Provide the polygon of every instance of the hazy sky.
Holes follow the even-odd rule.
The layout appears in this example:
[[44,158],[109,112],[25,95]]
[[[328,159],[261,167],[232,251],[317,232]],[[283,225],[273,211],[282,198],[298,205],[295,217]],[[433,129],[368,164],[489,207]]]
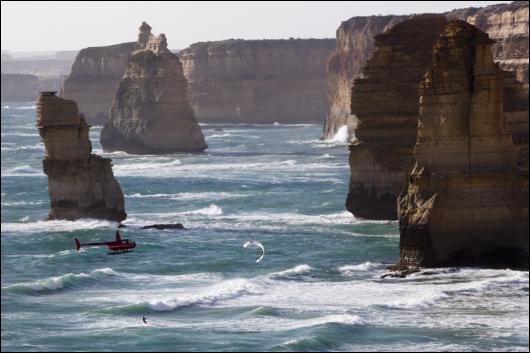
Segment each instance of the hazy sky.
[[430,12],[442,12],[456,8],[485,6],[503,1],[416,1],[294,2],[92,2],[20,2],[1,1],[1,50],[18,51],[78,50],[84,47],[108,45],[136,40],[139,26],[145,20],[153,27],[153,34],[165,33],[168,39],[169,48],[182,49],[194,42],[235,38],[252,39],[275,38],[328,38],[335,37],[335,31],[341,22],[351,17],[383,14],[404,14]]

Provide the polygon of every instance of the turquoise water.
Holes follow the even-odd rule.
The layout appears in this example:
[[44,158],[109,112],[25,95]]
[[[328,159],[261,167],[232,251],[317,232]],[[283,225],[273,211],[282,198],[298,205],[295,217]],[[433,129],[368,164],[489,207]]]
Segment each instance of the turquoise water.
[[[113,159],[114,172],[123,189],[128,217],[121,235],[138,242],[135,252],[108,257],[104,248],[75,249],[74,236],[85,242],[113,239],[116,223],[89,219],[77,221],[43,221],[48,211],[47,180],[42,171],[43,146],[35,126],[34,103],[17,104],[2,103],[1,221],[2,267],[2,350],[49,350],[258,351],[323,351],[478,350],[529,351],[529,272],[507,270],[445,269],[436,274],[399,279],[379,279],[386,266],[398,258],[399,238],[397,223],[354,219],[344,208],[349,173],[346,146],[318,141],[320,125],[202,125],[209,147],[205,154],[175,154],[164,156],[139,156],[120,153],[103,154],[98,141],[99,127],[91,130],[94,152]],[[137,227],[157,222],[182,222],[188,230],[142,230]],[[266,251],[263,261],[255,263],[262,251],[242,246],[250,239],[261,241]]]

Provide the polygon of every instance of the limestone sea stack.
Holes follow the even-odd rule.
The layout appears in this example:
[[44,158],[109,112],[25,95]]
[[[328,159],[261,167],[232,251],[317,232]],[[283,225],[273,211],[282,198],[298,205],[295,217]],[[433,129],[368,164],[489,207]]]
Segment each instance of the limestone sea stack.
[[76,101],[79,107],[80,111],[85,117],[89,124],[103,125],[109,120],[109,112],[118,84],[123,76],[128,57],[134,49],[136,43],[131,42],[108,46],[98,47],[91,47],[83,49],[79,52],[72,66],[70,74],[64,82],[61,97]]
[[285,40],[231,40],[196,43],[178,53],[184,68],[184,74],[188,80],[190,102],[199,122],[218,123],[317,123],[321,122],[326,113],[327,106],[326,97],[326,64],[329,57],[335,49],[335,39],[287,39]]
[[357,217],[372,219],[397,219],[396,201],[406,181],[407,175],[413,165],[413,149],[416,138],[418,115],[418,105],[417,86],[432,63],[432,47],[447,24],[446,18],[442,15],[418,15],[397,24],[385,32],[375,37],[376,50],[366,65],[361,78],[355,80],[351,93],[351,112],[359,119],[356,134],[357,141],[350,145],[349,162],[351,171],[349,191],[345,206]]
[[77,105],[74,101],[57,97],[54,92],[40,92],[37,102],[37,126],[46,150],[43,165],[44,172],[48,177],[48,189],[51,203],[48,219],[61,219],[74,220],[85,217],[121,221],[127,217],[124,208],[124,198],[120,187],[113,175],[111,160],[91,153],[92,149],[89,137],[89,128],[83,116],[79,113]]
[[518,161],[524,148],[527,154],[528,146],[514,144],[511,133],[506,129],[503,107],[504,73],[493,60],[491,49],[493,42],[486,33],[463,21],[455,20],[450,23],[440,37],[433,51],[432,68],[427,72],[420,89],[418,134],[414,154],[416,164],[408,179],[408,183],[398,201],[398,209],[400,228],[400,264],[431,267],[466,265],[496,267],[528,267],[529,254],[528,201],[528,172],[519,168]]
[[114,151],[118,150],[138,154],[159,154],[173,152],[203,152],[207,147],[203,134],[190,106],[187,95],[187,82],[183,74],[182,65],[178,57],[168,50],[166,36],[162,34],[155,36],[151,34],[151,28],[147,23],[143,22],[140,28],[140,34],[134,50],[128,60],[124,75],[118,86],[110,113],[110,119],[103,128],[100,139],[102,147],[107,151]]

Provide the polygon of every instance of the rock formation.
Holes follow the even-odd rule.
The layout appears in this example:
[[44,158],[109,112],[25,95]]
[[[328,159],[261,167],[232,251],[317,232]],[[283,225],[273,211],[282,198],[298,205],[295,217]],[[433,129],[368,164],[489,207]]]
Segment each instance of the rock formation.
[[90,124],[95,124],[102,125],[109,120],[109,112],[118,84],[123,76],[128,57],[134,49],[135,43],[131,42],[114,45],[101,47],[91,47],[83,49],[79,52],[72,66],[71,72],[67,79],[63,83],[62,97],[74,100],[78,103],[80,111],[86,118]]
[[[373,16],[371,17],[354,17],[342,23],[337,32],[337,50],[332,56],[328,64],[328,112],[324,127],[323,138],[328,139],[333,137],[341,126],[348,125],[352,137],[355,130],[356,122],[350,111],[350,92],[354,80],[360,77],[364,64],[373,52],[374,36],[387,30],[395,24],[410,16]],[[511,71],[515,71],[517,80],[523,83],[528,95],[528,68],[529,58],[528,43],[529,13],[527,1],[518,1],[508,4],[501,4],[493,5],[482,8],[468,8],[455,10],[444,14],[450,19],[458,18],[468,21],[487,33],[497,42],[493,46],[494,60],[500,63],[501,68]]]
[[418,132],[414,155],[416,164],[408,179],[408,183],[399,198],[400,246],[402,264],[427,267],[455,265],[528,267],[529,254],[528,249],[528,174],[518,166],[522,150],[528,146],[514,144],[511,133],[505,128],[503,101],[504,72],[493,61],[491,47],[494,42],[483,32],[464,21],[454,20],[445,29],[434,48],[432,67],[427,73],[420,87]]
[[132,153],[140,153],[196,152],[204,151],[207,147],[201,130],[195,118],[187,97],[187,82],[183,74],[181,63],[177,57],[167,49],[167,43],[165,35],[153,36],[149,25],[144,22],[140,28],[140,33],[134,51],[129,58],[126,66],[125,73],[118,86],[110,113],[110,119],[102,131],[100,140],[104,149],[108,151],[120,150]]
[[298,123],[321,122],[326,113],[326,61],[335,48],[335,39],[290,39],[288,40],[232,40],[198,43],[192,45],[178,54],[183,64],[184,72],[189,84],[189,98],[196,116],[200,122],[235,123]]
[[446,18],[442,15],[420,15],[399,23],[382,34],[375,36],[376,50],[363,71],[363,78],[354,81],[351,97],[351,110],[360,120],[356,135],[358,142],[350,145],[350,155],[349,160],[351,172],[349,192],[346,204],[347,209],[358,217],[373,219],[397,219],[396,200],[402,189],[413,163],[413,148],[415,143],[418,117],[417,86],[432,63],[432,47],[447,24]]
[[370,57],[375,47],[375,36],[389,29],[394,25],[407,18],[407,16],[371,16],[367,17],[354,17],[341,23],[336,32],[336,50],[328,60],[327,69],[327,93],[328,109],[322,139],[332,139],[342,126],[348,126],[349,134],[353,136],[357,123],[356,118],[352,116],[350,108],[351,100],[351,88],[354,80],[360,77],[366,62]]
[[113,175],[111,160],[90,153],[92,149],[88,134],[89,128],[84,118],[79,112],[75,102],[57,97],[54,92],[40,92],[37,103],[37,126],[46,150],[43,165],[44,172],[48,177],[48,187],[51,205],[48,219],[62,219],[73,220],[86,217],[106,219],[114,221],[120,221],[126,218],[123,195],[120,187]]
[[503,70],[514,71],[518,81],[523,83],[527,94],[528,94],[529,75],[529,5],[528,1],[515,1],[511,3],[491,5],[483,8],[478,8],[460,9],[452,11],[446,14],[448,18],[453,19],[457,18],[464,20],[477,27],[488,34],[495,42],[492,46],[493,57]]

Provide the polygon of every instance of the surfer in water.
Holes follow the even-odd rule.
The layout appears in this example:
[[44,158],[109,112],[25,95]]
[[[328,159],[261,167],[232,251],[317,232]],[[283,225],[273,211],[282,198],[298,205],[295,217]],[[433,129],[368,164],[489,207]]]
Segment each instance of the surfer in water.
[[145,324],[147,324],[148,323],[145,317],[143,315],[142,320],[144,323]]

